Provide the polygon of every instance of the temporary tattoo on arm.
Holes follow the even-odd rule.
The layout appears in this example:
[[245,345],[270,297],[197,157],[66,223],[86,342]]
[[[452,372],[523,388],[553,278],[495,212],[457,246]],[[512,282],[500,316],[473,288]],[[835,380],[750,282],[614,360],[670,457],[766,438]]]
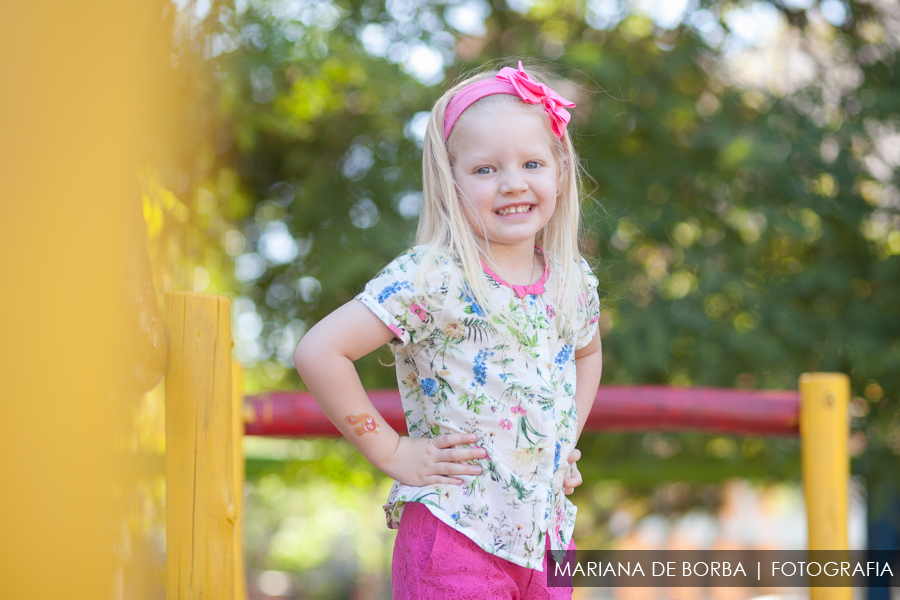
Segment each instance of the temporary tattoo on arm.
[[358,415],[351,415],[345,418],[349,424],[356,426],[355,431],[358,436],[362,436],[366,433],[378,433],[380,430],[373,417],[366,413]]

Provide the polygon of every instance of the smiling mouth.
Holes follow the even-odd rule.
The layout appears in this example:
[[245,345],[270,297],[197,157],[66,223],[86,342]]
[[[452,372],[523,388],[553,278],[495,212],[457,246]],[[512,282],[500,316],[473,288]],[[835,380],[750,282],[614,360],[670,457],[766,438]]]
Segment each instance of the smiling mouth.
[[530,212],[534,207],[534,205],[518,205],[516,206],[512,206],[506,207],[496,211],[496,214],[503,216],[511,214],[524,213]]

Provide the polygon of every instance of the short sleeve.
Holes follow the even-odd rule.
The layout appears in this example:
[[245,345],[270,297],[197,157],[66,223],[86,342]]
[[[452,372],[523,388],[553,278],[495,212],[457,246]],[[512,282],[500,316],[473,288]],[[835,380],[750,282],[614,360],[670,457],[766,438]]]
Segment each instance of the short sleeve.
[[585,276],[584,281],[587,289],[580,295],[578,308],[579,314],[579,323],[574,346],[575,350],[580,350],[589,344],[598,330],[598,325],[600,306],[598,291],[598,280],[594,274],[588,262],[582,257],[581,266]]
[[394,333],[400,345],[414,344],[426,339],[434,328],[436,319],[430,308],[442,302],[448,288],[449,271],[447,261],[440,255],[428,268],[423,279],[424,291],[416,288],[417,279],[426,255],[426,247],[414,247],[389,263],[377,276],[367,283],[364,289],[355,297],[361,302]]

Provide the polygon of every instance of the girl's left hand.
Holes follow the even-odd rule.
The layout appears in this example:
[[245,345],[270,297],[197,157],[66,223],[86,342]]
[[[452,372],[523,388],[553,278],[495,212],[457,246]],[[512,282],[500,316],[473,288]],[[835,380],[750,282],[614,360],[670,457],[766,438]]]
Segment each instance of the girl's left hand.
[[572,494],[575,488],[583,483],[583,480],[577,467],[577,462],[581,457],[581,452],[577,448],[572,451],[567,460],[570,465],[563,483],[563,488],[566,495]]

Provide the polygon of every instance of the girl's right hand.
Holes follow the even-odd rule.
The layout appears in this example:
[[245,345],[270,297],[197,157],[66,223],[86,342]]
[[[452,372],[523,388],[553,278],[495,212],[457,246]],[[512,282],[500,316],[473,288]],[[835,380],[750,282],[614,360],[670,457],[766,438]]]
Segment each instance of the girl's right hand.
[[454,476],[474,476],[483,472],[480,466],[468,464],[469,461],[485,458],[488,453],[482,448],[461,448],[456,446],[473,443],[478,439],[474,434],[459,433],[441,435],[431,438],[416,438],[401,436],[395,452],[384,465],[376,465],[384,473],[400,483],[412,486],[422,486],[436,484],[462,485],[464,481]]

